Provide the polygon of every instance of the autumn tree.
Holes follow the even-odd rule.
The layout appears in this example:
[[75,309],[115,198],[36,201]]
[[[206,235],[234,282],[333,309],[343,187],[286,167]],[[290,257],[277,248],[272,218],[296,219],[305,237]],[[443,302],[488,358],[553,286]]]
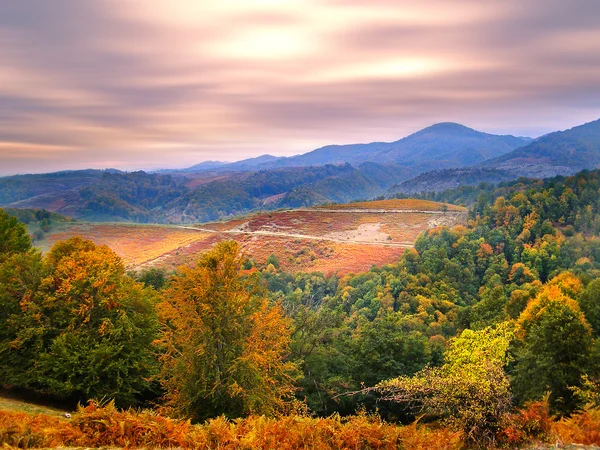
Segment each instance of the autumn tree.
[[158,343],[163,350],[161,380],[166,391],[165,404],[176,414],[198,420],[223,414],[229,417],[237,417],[252,413],[273,414],[283,407],[293,392],[292,373],[296,366],[286,361],[290,340],[290,322],[283,317],[280,307],[270,305],[264,290],[253,277],[241,277],[240,272],[243,260],[238,242],[229,241],[217,244],[214,249],[204,254],[194,268],[182,268],[181,273],[172,280],[159,309],[163,330]]
[[[153,375],[155,364],[152,345],[158,326],[155,314],[155,300],[153,291],[144,287],[127,276],[120,258],[106,246],[97,246],[90,241],[75,237],[56,244],[41,262],[41,276],[35,290],[20,296],[19,308],[13,311],[8,319],[13,335],[9,337],[9,347],[3,347],[12,366],[3,366],[3,378],[7,383],[60,397],[83,401],[93,397],[112,397],[121,405],[134,404],[137,396],[149,389],[149,377]],[[20,274],[21,279],[28,275],[25,271]]]
[[529,304],[517,321],[516,363],[512,380],[515,394],[520,402],[541,399],[546,393],[550,393],[550,404],[553,409],[562,412],[572,410],[577,402],[573,395],[573,388],[579,386],[582,378],[589,366],[592,346],[592,330],[574,297],[580,294],[583,288],[580,281],[572,274],[564,273],[549,282]]

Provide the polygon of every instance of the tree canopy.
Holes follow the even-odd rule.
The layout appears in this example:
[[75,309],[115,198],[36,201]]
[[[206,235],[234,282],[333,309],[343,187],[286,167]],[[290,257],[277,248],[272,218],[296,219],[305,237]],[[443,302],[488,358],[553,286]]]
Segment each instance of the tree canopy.
[[284,317],[279,305],[270,305],[265,291],[257,282],[257,278],[241,277],[240,272],[243,259],[237,242],[230,241],[217,244],[214,249],[204,254],[194,268],[183,268],[164,293],[164,299],[159,308],[163,329],[159,344],[163,350],[161,380],[166,391],[166,403],[175,413],[198,420],[221,414],[232,417],[253,413],[272,414],[281,409],[293,393],[292,375],[295,369],[295,365],[286,360],[290,341],[290,321]]

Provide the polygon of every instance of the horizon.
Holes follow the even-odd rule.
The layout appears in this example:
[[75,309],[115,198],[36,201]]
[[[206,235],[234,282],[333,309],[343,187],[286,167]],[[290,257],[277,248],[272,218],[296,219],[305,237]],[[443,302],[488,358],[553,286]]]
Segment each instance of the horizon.
[[323,0],[253,0],[244,3],[185,0],[169,4],[159,0],[129,5],[113,0],[34,2],[7,2],[0,6],[0,53],[4,63],[0,70],[0,176],[21,173],[45,173],[63,170],[116,168],[125,171],[185,168],[208,160],[238,161],[263,155],[294,156],[328,145],[394,141],[438,122],[451,120],[485,133],[535,137],[596,120],[600,114],[600,3],[593,0],[576,0],[566,3],[541,0],[475,4],[467,0],[410,2]]
[[[323,148],[331,146],[341,146],[357,144],[370,144],[378,142],[386,142],[381,140],[372,140],[363,142],[333,143],[325,144],[301,153],[286,155],[274,155],[269,153],[265,153],[257,155],[252,155],[246,158],[228,161],[222,160],[209,160],[199,161],[188,165],[171,167],[164,166],[159,166],[151,168],[145,168],[141,167],[135,168],[121,169],[117,167],[82,167],[71,169],[61,169],[49,172],[45,171],[15,173],[3,174],[0,170],[0,178],[5,177],[27,175],[35,175],[51,173],[93,170],[103,171],[116,170],[127,173],[143,171],[148,173],[162,171],[173,171],[184,170],[193,166],[204,163],[230,164],[250,159],[266,156],[289,158],[302,155]],[[426,126],[409,134],[390,141],[394,142],[408,137],[415,133],[440,124],[453,124],[462,126],[479,132],[491,134],[484,130],[479,130],[457,122],[449,121],[442,121]],[[582,124],[578,124],[568,128],[559,130],[555,130],[536,136],[529,136],[517,135],[509,133],[500,133],[498,134],[510,135],[521,138],[529,138],[535,140],[545,135],[553,132],[566,130]]]

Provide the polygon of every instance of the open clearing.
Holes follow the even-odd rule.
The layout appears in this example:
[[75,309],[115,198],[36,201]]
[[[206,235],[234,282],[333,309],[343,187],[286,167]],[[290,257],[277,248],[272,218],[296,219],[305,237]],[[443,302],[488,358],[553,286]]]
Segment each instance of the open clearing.
[[271,254],[275,254],[282,269],[289,271],[318,271],[342,274],[367,270],[373,265],[380,265],[395,262],[405,249],[412,246],[421,231],[441,225],[453,226],[466,220],[466,209],[452,205],[409,199],[367,202],[294,210],[265,212],[227,221],[195,225],[146,225],[115,223],[66,223],[57,225],[40,245],[45,251],[57,241],[76,235],[107,245],[122,257],[128,269],[134,270],[153,266],[171,269],[183,264],[193,263],[200,253],[212,247],[215,243],[225,239],[234,239],[241,243],[247,256],[261,266]]

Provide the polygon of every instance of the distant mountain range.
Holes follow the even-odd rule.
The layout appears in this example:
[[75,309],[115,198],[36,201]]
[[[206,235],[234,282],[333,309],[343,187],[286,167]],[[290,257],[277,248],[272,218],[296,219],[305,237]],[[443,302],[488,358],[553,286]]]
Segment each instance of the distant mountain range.
[[438,123],[392,143],[376,142],[365,144],[329,145],[304,154],[290,157],[277,157],[266,155],[233,163],[204,162],[182,170],[186,172],[201,171],[240,171],[312,166],[330,164],[348,163],[356,166],[366,162],[372,162],[380,164],[393,164],[415,168],[420,171],[444,168],[469,166],[485,160],[505,154],[532,141],[531,138],[517,137],[508,135],[502,136],[480,132],[456,123]]
[[522,177],[542,177],[571,174],[583,169],[600,167],[600,120],[562,132],[551,133],[536,140],[528,138],[487,134],[455,123],[439,123],[392,143],[381,142],[323,147],[304,154],[286,158],[265,155],[233,163],[206,161],[186,169],[153,173],[138,172],[126,173],[113,169],[56,172],[52,174],[15,176],[0,178],[0,207],[46,209],[79,219],[99,221],[169,222],[181,223],[208,221],[261,209],[291,208],[330,202],[343,202],[399,193],[409,194],[442,190],[463,185],[476,185],[482,182],[496,183]]

